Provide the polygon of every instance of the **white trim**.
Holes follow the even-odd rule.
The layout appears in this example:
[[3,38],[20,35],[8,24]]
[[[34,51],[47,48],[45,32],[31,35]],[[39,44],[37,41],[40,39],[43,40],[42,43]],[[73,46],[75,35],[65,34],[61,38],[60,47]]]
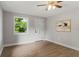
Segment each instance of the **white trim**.
[[0,48],[0,56],[1,56],[3,49],[4,48]]
[[[14,43],[10,44],[6,44],[2,47],[6,47],[16,45],[28,44],[31,43],[38,41],[39,40],[33,40],[35,41],[26,42]],[[41,40],[41,39],[40,38],[40,40]]]
[[46,40],[57,44],[58,44],[71,49],[79,51],[79,48],[78,48],[68,45],[61,43],[54,41],[50,40]]

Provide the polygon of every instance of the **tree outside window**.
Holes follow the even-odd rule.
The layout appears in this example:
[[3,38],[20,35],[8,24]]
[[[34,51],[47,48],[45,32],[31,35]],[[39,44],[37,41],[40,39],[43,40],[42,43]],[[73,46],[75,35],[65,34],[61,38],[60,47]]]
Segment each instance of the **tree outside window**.
[[16,17],[15,20],[15,32],[22,33],[27,31],[27,23],[26,19],[25,19],[21,17]]

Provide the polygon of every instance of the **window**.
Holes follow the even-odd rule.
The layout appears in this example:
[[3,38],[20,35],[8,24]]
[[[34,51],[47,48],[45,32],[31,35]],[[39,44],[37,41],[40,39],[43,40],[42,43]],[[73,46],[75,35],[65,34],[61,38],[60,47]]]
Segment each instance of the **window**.
[[27,32],[28,26],[28,19],[26,19],[22,17],[15,17],[15,32],[20,33],[22,33]]

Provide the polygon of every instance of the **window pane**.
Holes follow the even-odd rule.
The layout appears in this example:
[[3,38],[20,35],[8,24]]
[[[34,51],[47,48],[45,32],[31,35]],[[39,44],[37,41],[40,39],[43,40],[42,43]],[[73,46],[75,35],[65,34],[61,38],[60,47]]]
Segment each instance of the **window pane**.
[[16,18],[15,19],[15,32],[26,32],[27,30],[27,22],[22,18],[18,17]]

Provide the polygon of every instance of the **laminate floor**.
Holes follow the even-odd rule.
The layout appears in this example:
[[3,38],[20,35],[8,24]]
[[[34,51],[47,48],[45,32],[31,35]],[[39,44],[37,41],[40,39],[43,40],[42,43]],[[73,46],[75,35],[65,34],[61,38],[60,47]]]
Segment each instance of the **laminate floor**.
[[37,41],[29,44],[25,44],[13,46],[6,47],[4,48],[1,56],[4,57],[78,57],[79,55],[79,51],[74,50],[60,45],[47,41],[41,40],[39,41]]

